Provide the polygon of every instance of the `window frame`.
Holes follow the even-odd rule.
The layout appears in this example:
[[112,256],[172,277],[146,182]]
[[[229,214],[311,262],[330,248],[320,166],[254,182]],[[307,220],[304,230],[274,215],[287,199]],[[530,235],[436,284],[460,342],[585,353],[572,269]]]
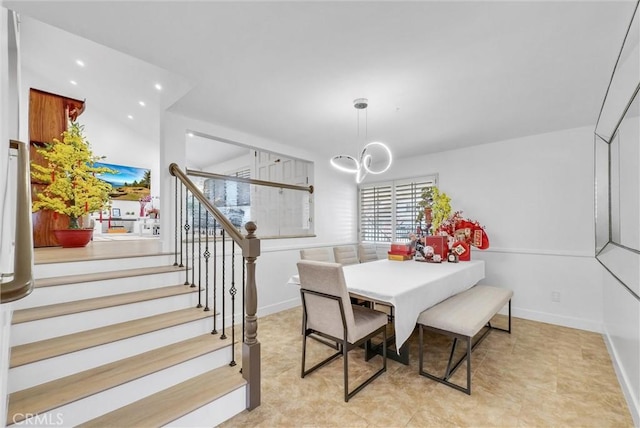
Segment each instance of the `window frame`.
[[[415,198],[416,207],[421,198],[422,189],[431,182],[431,186],[438,186],[439,177],[437,173],[407,178],[374,182],[368,182],[358,186],[358,238],[360,242],[364,242],[376,244],[389,244],[395,242],[409,242],[408,232],[405,236],[397,236],[398,228],[398,188],[404,186],[414,183],[419,186],[413,194]],[[363,224],[363,190],[366,190],[381,187],[390,187],[391,220],[389,226],[391,232],[390,241],[379,240],[380,233],[367,233],[367,228]],[[376,240],[372,241],[364,239],[365,235],[372,235],[376,236]],[[418,224],[414,222],[412,227],[416,228]]]

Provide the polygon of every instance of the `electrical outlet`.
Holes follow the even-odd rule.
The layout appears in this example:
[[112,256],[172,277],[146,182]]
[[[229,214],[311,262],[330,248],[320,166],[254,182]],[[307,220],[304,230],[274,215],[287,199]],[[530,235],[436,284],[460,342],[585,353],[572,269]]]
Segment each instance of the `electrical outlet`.
[[553,302],[559,303],[561,300],[561,293],[558,291],[552,291],[551,296],[552,303]]

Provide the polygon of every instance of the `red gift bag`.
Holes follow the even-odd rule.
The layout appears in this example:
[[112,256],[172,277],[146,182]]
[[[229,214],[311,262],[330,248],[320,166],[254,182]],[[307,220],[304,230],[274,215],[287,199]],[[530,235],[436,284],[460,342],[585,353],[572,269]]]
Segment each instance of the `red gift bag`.
[[469,245],[464,241],[460,240],[454,242],[452,246],[452,250],[458,255],[460,261],[470,261],[471,250]]

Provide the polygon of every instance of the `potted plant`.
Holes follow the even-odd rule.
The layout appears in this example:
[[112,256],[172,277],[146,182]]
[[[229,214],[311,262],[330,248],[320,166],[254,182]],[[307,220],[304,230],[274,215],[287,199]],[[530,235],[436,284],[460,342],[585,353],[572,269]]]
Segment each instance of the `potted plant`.
[[90,146],[83,133],[83,126],[71,121],[67,130],[63,132],[61,141],[55,138],[51,144],[36,150],[48,162],[47,166],[31,163],[31,176],[47,185],[42,191],[36,194],[31,208],[34,212],[40,209],[48,209],[60,214],[69,215],[69,229],[53,231],[57,240],[64,247],[83,247],[91,240],[93,228],[84,228],[79,224],[78,219],[93,212],[102,210],[109,207],[110,199],[109,194],[112,190],[112,185],[96,177],[97,174],[108,173],[116,173],[116,171],[103,167],[94,167],[94,163],[102,158],[93,155]]

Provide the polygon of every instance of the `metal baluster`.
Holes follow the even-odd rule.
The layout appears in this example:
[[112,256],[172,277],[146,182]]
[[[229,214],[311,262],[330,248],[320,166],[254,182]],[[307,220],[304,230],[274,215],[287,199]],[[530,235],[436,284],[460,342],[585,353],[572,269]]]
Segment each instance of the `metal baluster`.
[[174,262],[173,266],[178,266],[177,260],[178,254],[178,236],[177,238],[178,230],[178,205],[179,201],[178,196],[178,181],[177,176],[174,179],[174,188],[175,192],[174,203],[174,212],[175,210],[174,221],[175,225],[174,230]]
[[182,199],[183,185],[181,182],[180,189],[180,196],[179,200],[180,210],[180,223],[179,221],[180,227],[179,225],[180,233],[180,262],[179,267],[184,267],[183,262],[183,244],[182,246],[183,238],[182,234],[183,228],[183,210]]
[[[245,326],[246,322],[245,317],[245,301],[246,279],[246,268],[245,264],[247,259],[243,256],[242,261],[242,339],[244,342],[245,332]],[[239,371],[241,374],[243,371],[242,366]]]
[[213,217],[213,235],[214,239],[213,244],[213,267],[214,271],[213,276],[214,280],[213,287],[213,329],[211,334],[217,334],[217,313],[216,315],[217,307],[217,245],[217,236],[216,232],[217,228],[217,220]]
[[233,367],[236,365],[235,358],[235,298],[236,293],[235,280],[235,240],[232,240],[231,269],[231,286],[230,290],[231,300],[231,341],[232,359],[229,365]]
[[225,236],[225,231],[226,230],[222,229],[221,237],[222,243],[222,288],[221,292],[222,300],[222,330],[221,339],[226,339],[225,322],[226,313],[225,308],[225,283],[226,279],[225,274],[225,270],[226,260],[225,255],[226,251]]
[[[210,311],[209,304],[209,259],[211,255],[209,251],[209,247],[208,243],[209,241],[208,237],[209,227],[209,213],[207,210],[205,220],[205,250],[204,254],[205,262],[205,306],[204,311]],[[215,319],[215,313],[214,315],[214,321]]]
[[198,255],[199,253],[198,262],[198,303],[197,308],[202,308],[201,298],[202,296],[201,278],[202,274],[202,268],[201,264],[202,260],[202,248],[201,243],[202,239],[201,218],[201,209],[202,205],[199,201],[198,208],[198,214],[199,212],[198,221]]
[[185,231],[185,262],[186,260],[185,267],[185,280],[184,285],[189,285],[188,277],[189,263],[189,231],[190,227],[189,223],[188,206],[188,200],[189,196],[187,191],[185,195],[185,207],[187,210],[185,217],[186,222],[184,227]]
[[242,310],[243,314],[242,319],[242,337],[244,340],[245,334],[245,314],[244,310],[245,306],[245,301],[246,279],[246,259],[247,258],[243,257],[242,262],[242,271],[243,275],[242,282]]
[[192,229],[191,227],[192,235],[192,263],[191,288],[195,287],[195,248],[195,197],[193,193],[191,195],[191,202],[192,224]]

